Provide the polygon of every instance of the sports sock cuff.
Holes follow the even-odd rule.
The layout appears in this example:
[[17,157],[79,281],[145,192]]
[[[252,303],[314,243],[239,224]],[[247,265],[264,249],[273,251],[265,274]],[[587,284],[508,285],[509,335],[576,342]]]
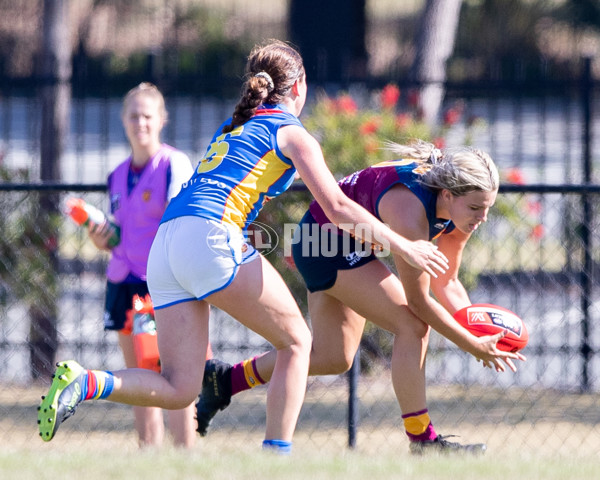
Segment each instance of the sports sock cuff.
[[416,412],[410,414],[404,415],[402,416],[405,429],[406,429],[407,434],[419,436],[426,432],[431,423],[430,417],[427,410]]
[[255,366],[255,361],[256,357],[243,361],[244,375],[249,388],[253,388],[254,387],[265,383],[257,374]]
[[428,409],[426,408],[424,409],[419,411],[406,414],[402,415],[402,417],[403,419],[411,417],[423,415],[423,414],[428,413]]
[[286,441],[274,439],[264,440],[262,446],[263,446],[263,450],[267,450],[282,454],[290,454],[292,449],[292,443]]
[[93,399],[105,399],[111,394],[114,388],[114,377],[113,372],[93,370],[87,370],[87,379],[85,393],[82,390],[82,396],[84,400]]
[[254,374],[255,374],[256,378],[260,383],[261,384],[263,384],[267,383],[260,375],[257,369],[256,364],[256,359],[259,357],[254,357],[251,362]]

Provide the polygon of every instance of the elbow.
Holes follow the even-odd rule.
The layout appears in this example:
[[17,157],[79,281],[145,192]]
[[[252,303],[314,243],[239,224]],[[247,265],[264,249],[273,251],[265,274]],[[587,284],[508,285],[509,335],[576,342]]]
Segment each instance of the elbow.
[[337,198],[329,199],[326,205],[321,205],[327,217],[334,225],[339,226],[344,223],[349,223],[352,218],[351,211],[348,207],[349,199],[344,194],[342,198]]

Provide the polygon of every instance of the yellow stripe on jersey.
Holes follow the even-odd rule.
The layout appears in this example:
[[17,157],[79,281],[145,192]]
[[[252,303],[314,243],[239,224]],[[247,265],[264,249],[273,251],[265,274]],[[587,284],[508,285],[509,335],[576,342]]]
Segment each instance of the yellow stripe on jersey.
[[281,160],[273,150],[264,155],[243,180],[231,192],[225,204],[223,219],[224,223],[236,225],[240,228],[243,228],[247,217],[250,212],[258,207],[260,209],[261,205],[256,205],[260,200],[260,196],[268,192],[270,188],[284,173],[293,166]]
[[411,159],[396,159],[398,160],[385,161],[372,165],[373,168],[388,167],[392,166],[393,167],[408,165],[415,162],[415,160]]

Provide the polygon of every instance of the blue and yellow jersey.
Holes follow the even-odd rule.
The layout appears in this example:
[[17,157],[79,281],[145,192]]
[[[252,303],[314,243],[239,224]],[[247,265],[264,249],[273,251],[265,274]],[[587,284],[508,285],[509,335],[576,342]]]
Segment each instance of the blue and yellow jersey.
[[250,120],[228,133],[222,133],[223,127],[231,123],[231,118],[223,123],[214,136],[204,156],[197,166],[190,180],[182,186],[180,193],[170,201],[161,222],[182,216],[197,216],[236,226],[243,231],[253,222],[266,201],[283,193],[292,183],[296,171],[291,160],[279,150],[276,139],[278,129],[283,126],[292,125],[302,126],[301,122],[282,105],[260,107]]

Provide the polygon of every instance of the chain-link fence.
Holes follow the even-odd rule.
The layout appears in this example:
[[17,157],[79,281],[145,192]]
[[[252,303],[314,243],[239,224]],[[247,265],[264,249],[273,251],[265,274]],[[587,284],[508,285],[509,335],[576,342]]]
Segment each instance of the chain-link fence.
[[[599,254],[597,244],[599,187],[585,182],[595,163],[588,153],[595,151],[593,139],[597,138],[598,120],[593,116],[586,122],[580,97],[545,96],[509,98],[463,98],[466,109],[484,120],[486,126],[473,133],[473,143],[491,153],[501,171],[505,183],[487,223],[472,238],[465,253],[461,277],[474,301],[503,305],[522,316],[530,330],[530,343],[524,353],[529,357],[516,374],[486,371],[472,358],[436,335],[432,336],[427,368],[429,408],[439,432],[459,434],[468,440],[484,441],[496,450],[511,449],[595,455],[600,450],[598,397],[599,347],[600,340],[597,266]],[[118,369],[124,364],[114,334],[102,331],[106,255],[96,251],[84,232],[58,212],[67,196],[76,195],[103,209],[108,209],[102,182],[112,167],[127,155],[127,146],[119,126],[119,100],[81,100],[73,114],[77,121],[62,167],[71,186],[28,184],[37,147],[32,132],[19,128],[35,117],[36,100],[20,100],[4,105],[3,118],[17,119],[7,127],[7,138],[18,138],[6,144],[1,188],[0,255],[0,430],[2,437],[21,444],[38,441],[34,410],[46,387],[51,364],[43,360],[56,348],[56,359],[74,358],[90,368]],[[389,367],[391,336],[368,323],[360,358],[356,439],[348,438],[349,388],[347,376],[311,378],[296,438],[311,448],[345,448],[350,440],[359,448],[376,451],[399,449],[406,442],[399,409],[392,390]],[[170,102],[172,131],[169,142],[188,152],[195,162],[217,121],[231,109],[231,101]],[[131,408],[106,402],[90,402],[62,427],[57,440],[125,437],[128,442],[135,443]],[[208,438],[212,442],[229,442],[234,434],[243,442],[259,440],[264,430],[265,389],[261,387],[235,397],[230,407],[216,417]],[[216,356],[232,363],[264,351],[269,345],[215,309],[211,323],[211,339]],[[299,219],[311,198],[300,186],[268,203],[258,220],[274,228],[283,239],[282,223]],[[304,285],[280,245],[268,255],[292,289],[302,309],[306,312]],[[446,136],[449,143],[462,143],[469,128],[466,114]],[[203,118],[191,142],[188,119]],[[348,164],[347,173],[357,167]]]
[[[585,275],[586,246],[580,233],[584,222],[582,198],[587,195],[593,207],[593,216],[598,219],[598,189],[579,192],[528,193],[525,186],[522,192],[503,192],[498,200],[499,208],[517,212],[515,218],[494,214],[473,238],[465,253],[463,277],[474,302],[498,303],[519,313],[529,328],[528,362],[519,365],[518,373],[493,373],[435,333],[432,337],[428,359],[429,407],[438,429],[502,448],[538,449],[597,453],[600,416],[597,410],[600,330],[595,327],[599,313],[598,278]],[[67,219],[59,219],[55,238],[37,221],[48,196],[61,203],[67,195],[77,195],[102,208],[102,192],[54,192],[26,191],[2,192],[2,207],[5,213],[2,228],[2,298],[0,322],[0,405],[2,437],[25,442],[36,436],[35,408],[48,380],[37,356],[55,343],[58,359],[74,358],[90,368],[117,369],[124,366],[114,333],[102,332],[105,256],[96,252],[83,231]],[[378,450],[398,448],[405,441],[399,409],[392,390],[389,368],[392,336],[369,324],[361,350],[358,389],[358,448]],[[298,429],[299,441],[321,448],[344,448],[348,442],[349,377],[345,376],[311,378]],[[208,438],[217,443],[235,434],[246,440],[261,436],[264,428],[265,390],[261,387],[235,397],[230,407],[216,417]],[[61,429],[60,436],[127,434],[133,429],[131,408],[103,402],[86,404]],[[211,317],[211,340],[216,356],[232,363],[269,349],[264,340],[216,309]],[[268,254],[294,290],[300,304],[304,305],[304,291],[297,273],[284,257],[282,244]],[[301,213],[309,196],[301,190],[266,206],[266,216],[286,202]],[[539,215],[533,229],[530,219],[531,208]],[[595,264],[599,252],[591,251]]]
[[[1,0],[3,30],[12,32],[4,47],[10,51],[0,105],[1,158],[0,215],[0,439],[19,446],[37,443],[36,407],[47,386],[52,366],[47,357],[74,358],[89,368],[118,369],[124,366],[115,333],[102,331],[106,257],[88,241],[84,232],[58,213],[67,196],[76,195],[105,210],[107,206],[103,184],[109,171],[130,152],[121,128],[119,96],[141,80],[154,80],[166,94],[170,120],[164,131],[164,140],[189,154],[194,163],[200,158],[216,126],[231,113],[239,82],[237,75],[250,45],[267,37],[285,37],[287,2],[236,2],[151,0],[135,3],[114,1],[73,3],[71,16],[80,44],[74,52],[70,134],[60,166],[60,177],[67,186],[29,185],[40,177],[40,105],[35,93],[43,80],[32,75],[42,2],[27,2],[27,7]],[[491,69],[491,78],[484,83],[448,86],[445,112],[461,112],[461,119],[443,126],[447,146],[470,143],[489,152],[500,168],[504,184],[488,223],[480,228],[465,252],[461,276],[474,302],[496,303],[517,312],[529,327],[530,343],[524,352],[528,358],[516,374],[491,372],[436,334],[432,335],[427,367],[429,411],[439,432],[459,434],[468,441],[486,441],[492,450],[597,455],[600,451],[600,309],[598,283],[598,218],[597,155],[600,124],[593,108],[598,85],[577,78],[558,84],[529,70],[532,63],[518,62],[509,54],[503,64],[486,66],[474,61],[461,70],[459,58],[452,65],[453,79],[470,78],[469,70]],[[354,441],[359,449],[375,452],[398,451],[407,442],[390,378],[391,335],[368,324],[360,352],[357,408],[349,403],[349,379],[347,375],[311,378],[295,441],[319,449],[342,449]],[[367,37],[372,78],[359,85],[346,85],[348,93],[368,104],[371,95],[365,85],[399,80],[410,64],[411,41],[423,1],[368,2]],[[87,402],[62,428],[53,442],[135,440],[132,408],[108,402]],[[234,437],[259,444],[265,428],[265,387],[260,387],[235,397],[230,407],[216,417],[207,439],[224,446]],[[233,363],[264,351],[268,344],[216,309],[211,319],[211,341],[216,357]],[[282,223],[299,219],[310,198],[300,187],[269,203],[258,219],[282,234]],[[306,313],[304,285],[280,245],[268,255],[289,284],[301,307]],[[518,78],[510,86],[501,83],[505,65],[514,66]],[[335,173],[341,177],[362,165],[346,163]],[[357,439],[348,430],[349,416],[357,425]],[[475,41],[487,45],[477,22]],[[27,15],[37,21],[14,21]]]

